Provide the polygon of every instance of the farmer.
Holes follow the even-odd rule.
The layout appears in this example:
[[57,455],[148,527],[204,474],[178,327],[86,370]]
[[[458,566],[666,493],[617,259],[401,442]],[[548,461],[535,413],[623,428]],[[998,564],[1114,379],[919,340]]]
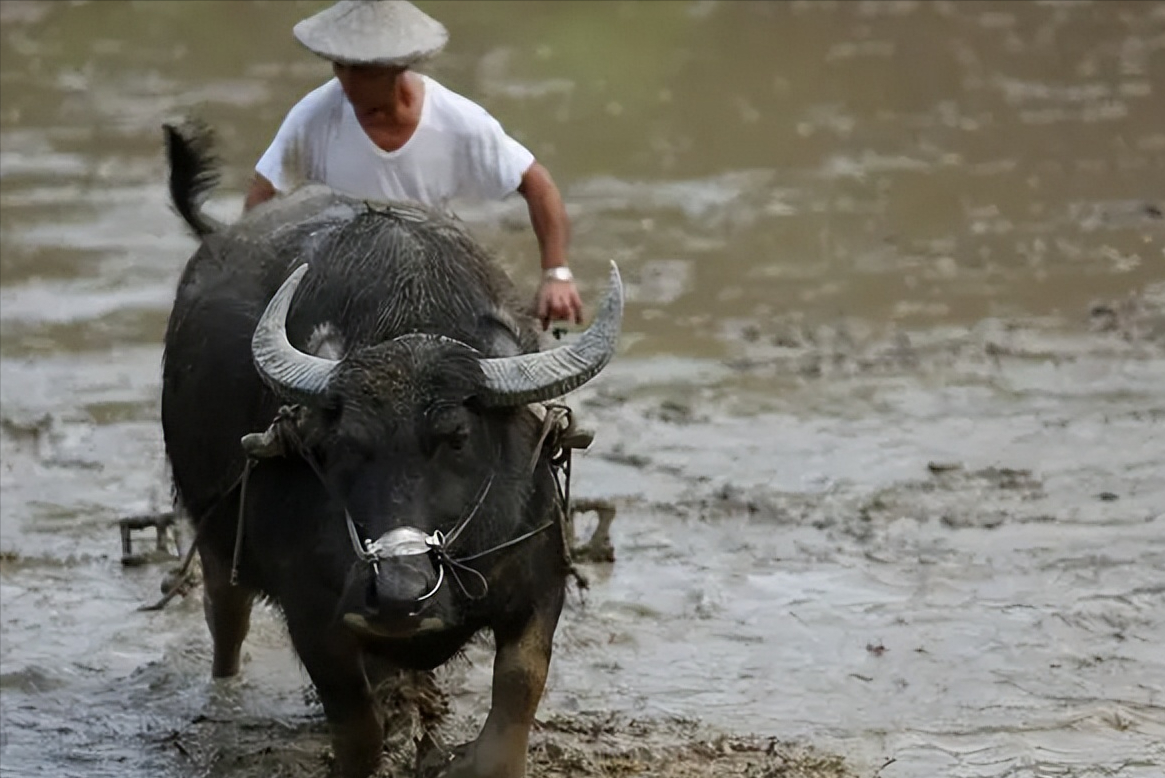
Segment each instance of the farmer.
[[545,330],[551,320],[582,321],[582,305],[566,258],[569,224],[562,198],[548,171],[483,108],[409,68],[442,50],[449,36],[443,25],[404,0],[343,0],[294,26],[294,36],[309,50],[331,62],[335,78],[306,95],[289,112],[271,144],[259,161],[243,207],[247,210],[308,180],[321,182],[347,195],[374,200],[407,200],[442,208],[453,198],[502,199],[516,190],[524,197],[539,246],[542,276],[536,299],[536,313]]

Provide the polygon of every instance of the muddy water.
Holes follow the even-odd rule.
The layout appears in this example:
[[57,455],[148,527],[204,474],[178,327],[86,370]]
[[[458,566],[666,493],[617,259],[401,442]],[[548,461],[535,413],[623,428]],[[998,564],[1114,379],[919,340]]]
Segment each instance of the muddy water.
[[[597,445],[577,463],[577,492],[619,500],[615,565],[587,567],[593,588],[565,612],[542,716],[538,768],[550,776],[570,722],[617,722],[582,740],[591,755],[616,755],[605,774],[738,775],[752,767],[707,756],[666,757],[692,719],[711,730],[802,743],[843,758],[851,774],[900,778],[1036,776],[1159,778],[1165,766],[1165,285],[1165,3],[1107,2],[431,3],[453,41],[428,72],[484,104],[549,166],[563,190],[574,222],[573,261],[589,300],[610,258],[620,261],[630,298],[621,358],[576,400],[600,431]],[[328,75],[288,34],[318,3],[32,3],[0,2],[0,401],[0,551],[0,765],[12,776],[317,775],[323,771],[321,721],[274,614],[259,613],[240,680],[213,685],[197,594],[153,615],[132,610],[156,596],[161,567],[122,569],[114,519],[167,504],[158,422],[160,340],[177,274],[192,245],[165,204],[159,123],[195,110],[217,127],[227,175],[215,211],[236,213],[244,178],[290,104]],[[460,211],[517,275],[528,278],[537,253],[519,200]],[[485,651],[447,675],[461,731],[484,712]]]

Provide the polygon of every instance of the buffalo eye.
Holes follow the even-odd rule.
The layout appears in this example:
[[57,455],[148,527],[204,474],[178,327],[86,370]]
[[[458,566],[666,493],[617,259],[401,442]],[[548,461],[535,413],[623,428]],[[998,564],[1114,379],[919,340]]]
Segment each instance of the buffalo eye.
[[464,424],[457,424],[451,429],[443,433],[442,437],[446,445],[453,451],[461,451],[465,446],[469,437],[469,432],[468,427]]
[[470,430],[464,409],[459,408],[437,414],[433,420],[431,431],[435,439],[442,445],[453,451],[461,451],[468,442]]

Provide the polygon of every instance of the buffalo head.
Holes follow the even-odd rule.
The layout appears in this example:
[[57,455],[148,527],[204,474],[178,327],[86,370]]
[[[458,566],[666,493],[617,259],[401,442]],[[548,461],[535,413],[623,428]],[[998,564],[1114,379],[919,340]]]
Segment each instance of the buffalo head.
[[[621,324],[623,297],[619,272],[612,262],[608,289],[591,326],[573,343],[542,352],[490,357],[462,341],[427,333],[408,334],[334,358],[303,352],[288,341],[286,318],[308,264],[295,269],[274,295],[253,332],[252,353],[257,371],[278,396],[301,405],[300,429],[307,453],[333,502],[344,509],[353,544],[344,578],[341,614],[346,624],[367,636],[396,637],[443,626],[457,618],[458,595],[482,596],[487,589],[486,580],[471,570],[446,568],[429,543],[465,525],[456,541],[465,557],[502,544],[530,529],[521,523],[534,486],[529,466],[539,441],[537,426],[523,406],[561,396],[595,377],[613,356]],[[251,453],[264,450],[273,440],[249,436]]]

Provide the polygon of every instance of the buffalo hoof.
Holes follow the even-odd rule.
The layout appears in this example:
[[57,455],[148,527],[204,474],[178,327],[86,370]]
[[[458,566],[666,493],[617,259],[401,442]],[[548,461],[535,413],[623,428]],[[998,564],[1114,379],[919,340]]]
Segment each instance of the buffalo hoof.
[[504,759],[498,760],[499,754],[493,754],[491,758],[483,758],[478,740],[456,746],[452,750],[432,749],[424,760],[418,762],[417,778],[525,778],[525,758],[509,762]]
[[430,740],[426,737],[418,746],[416,766],[416,778],[442,778],[445,770],[451,767],[456,757],[456,753],[452,752]]
[[328,778],[394,778],[398,775],[387,755],[383,754],[370,766],[342,766],[335,758],[333,754],[330,759],[331,766],[327,774]]
[[426,778],[493,778],[480,770],[472,755],[471,744],[465,744],[456,748],[453,753],[449,754],[443,766],[439,769],[429,774]]

